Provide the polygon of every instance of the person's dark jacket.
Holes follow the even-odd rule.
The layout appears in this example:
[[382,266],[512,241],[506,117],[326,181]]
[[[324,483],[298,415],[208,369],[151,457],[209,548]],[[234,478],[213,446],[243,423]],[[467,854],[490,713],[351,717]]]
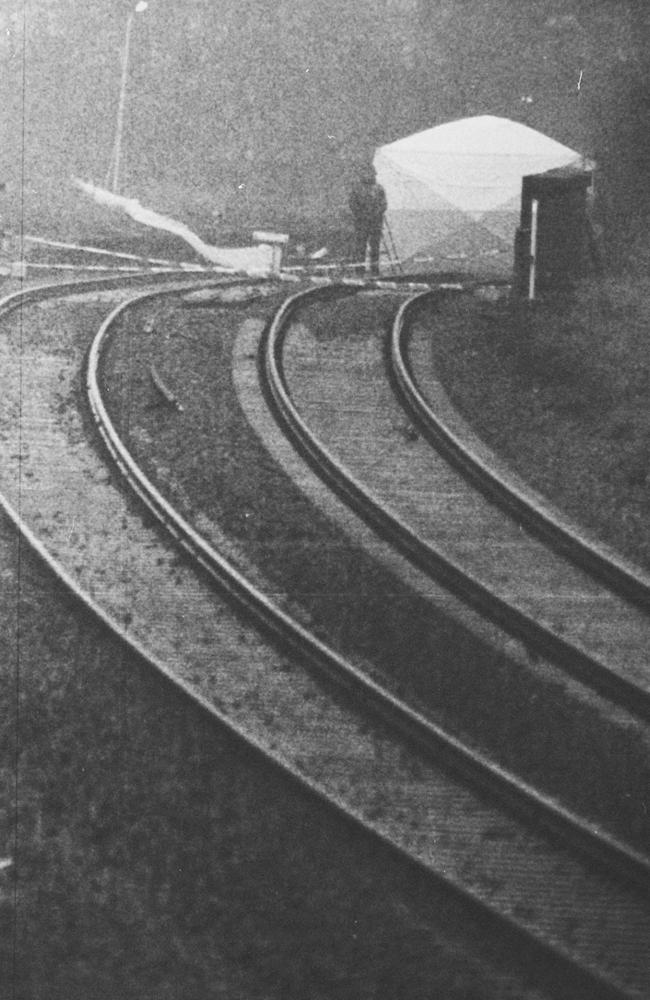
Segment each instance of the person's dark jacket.
[[355,223],[355,227],[368,229],[381,228],[387,205],[386,195],[383,187],[372,179],[363,179],[354,184],[350,194],[349,205]]

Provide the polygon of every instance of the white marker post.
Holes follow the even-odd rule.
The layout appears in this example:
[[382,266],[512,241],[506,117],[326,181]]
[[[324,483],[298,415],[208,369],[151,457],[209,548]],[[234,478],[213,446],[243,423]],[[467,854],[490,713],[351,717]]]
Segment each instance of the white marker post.
[[274,232],[260,231],[253,231],[253,240],[259,245],[267,244],[271,247],[271,273],[275,274],[279,274],[281,270],[283,254],[289,239],[289,235]]
[[531,226],[530,235],[529,274],[528,297],[529,301],[533,301],[535,297],[537,253],[538,212],[538,199],[533,199],[531,203]]

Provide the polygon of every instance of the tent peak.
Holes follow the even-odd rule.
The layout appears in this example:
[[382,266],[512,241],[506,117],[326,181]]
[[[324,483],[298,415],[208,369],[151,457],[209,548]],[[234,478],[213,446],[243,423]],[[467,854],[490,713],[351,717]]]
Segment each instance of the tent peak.
[[447,122],[400,139],[381,147],[382,152],[423,151],[441,154],[447,153],[476,155],[479,151],[486,154],[501,153],[536,154],[554,147],[557,154],[561,150],[576,157],[577,153],[557,141],[521,122],[492,115],[481,115]]

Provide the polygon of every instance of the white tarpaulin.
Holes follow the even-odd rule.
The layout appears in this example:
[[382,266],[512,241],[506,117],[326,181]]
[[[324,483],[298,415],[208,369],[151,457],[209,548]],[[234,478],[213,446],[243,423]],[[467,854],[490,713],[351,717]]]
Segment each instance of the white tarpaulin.
[[519,220],[522,177],[572,165],[581,170],[585,164],[579,153],[522,124],[493,116],[479,116],[449,123],[415,134],[379,148],[373,158],[379,181],[384,187],[388,198],[387,233],[400,260],[416,265],[429,259],[438,264],[493,258],[508,266],[512,264],[515,234]]
[[207,244],[185,224],[144,207],[136,199],[124,197],[85,181],[75,178],[75,182],[80,189],[93,198],[96,202],[109,208],[123,211],[138,223],[171,233],[183,239],[202,257],[218,267],[255,276],[267,276],[272,273],[274,264],[273,246],[263,243],[253,247],[231,248],[221,248]]

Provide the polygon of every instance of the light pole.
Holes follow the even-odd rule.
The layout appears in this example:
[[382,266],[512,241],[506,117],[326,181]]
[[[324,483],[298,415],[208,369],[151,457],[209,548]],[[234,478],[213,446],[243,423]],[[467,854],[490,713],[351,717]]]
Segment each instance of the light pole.
[[112,179],[111,188],[114,193],[118,193],[121,161],[121,152],[123,125],[126,96],[130,42],[134,13],[141,13],[147,9],[148,3],[143,0],[139,0],[135,7],[127,16],[120,88],[112,166]]

